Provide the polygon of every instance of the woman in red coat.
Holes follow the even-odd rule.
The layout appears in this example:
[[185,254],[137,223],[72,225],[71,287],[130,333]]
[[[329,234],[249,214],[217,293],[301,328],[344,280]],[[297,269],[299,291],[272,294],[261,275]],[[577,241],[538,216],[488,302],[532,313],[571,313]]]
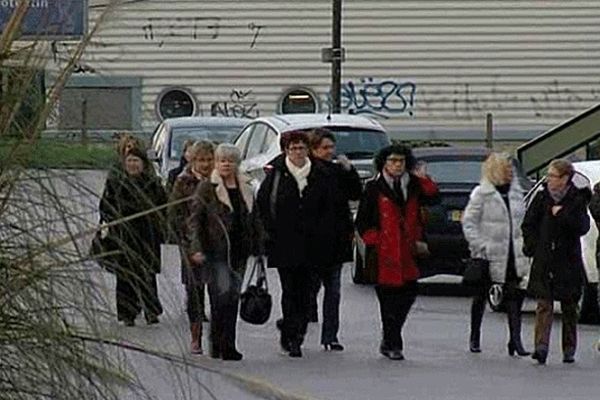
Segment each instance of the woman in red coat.
[[383,328],[383,340],[380,347],[380,353],[391,359],[398,360],[404,359],[401,331],[409,311],[416,298],[417,288],[416,281],[420,275],[415,260],[423,242],[423,226],[420,209],[423,204],[434,202],[437,198],[437,185],[421,170],[412,172],[416,161],[410,149],[401,145],[391,145],[381,150],[375,158],[375,165],[379,174],[375,179],[367,183],[359,208],[356,220],[357,229],[366,246],[372,246],[377,255],[377,282],[376,291],[380,305],[380,309]]

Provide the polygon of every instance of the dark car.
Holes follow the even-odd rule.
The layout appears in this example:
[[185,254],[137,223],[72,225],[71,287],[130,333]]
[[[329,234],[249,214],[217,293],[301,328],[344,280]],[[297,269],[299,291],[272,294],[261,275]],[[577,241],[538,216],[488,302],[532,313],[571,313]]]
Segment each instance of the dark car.
[[[463,211],[468,202],[470,193],[481,180],[481,165],[489,153],[487,148],[443,147],[413,148],[413,153],[418,161],[426,164],[427,172],[438,184],[440,195],[440,201],[436,205],[424,207],[423,214],[426,219],[425,237],[431,253],[430,257],[418,260],[422,278],[430,277],[438,274],[461,275],[464,270],[466,259],[470,256],[468,244],[463,234],[461,225]],[[374,283],[376,279],[372,251],[364,246],[364,242],[357,236],[355,251],[355,263],[352,276],[355,283]],[[518,177],[526,189],[531,187],[530,181],[520,173],[520,168],[516,168]]]

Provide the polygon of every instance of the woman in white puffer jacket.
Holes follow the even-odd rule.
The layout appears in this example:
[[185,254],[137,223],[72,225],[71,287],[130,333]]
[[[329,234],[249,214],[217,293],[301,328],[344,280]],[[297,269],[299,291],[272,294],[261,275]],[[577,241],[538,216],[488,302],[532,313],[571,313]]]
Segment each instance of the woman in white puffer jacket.
[[515,352],[522,357],[531,354],[523,348],[521,338],[521,310],[525,294],[526,282],[529,271],[529,259],[522,254],[522,241],[521,223],[525,213],[524,192],[513,173],[512,160],[508,154],[500,153],[491,153],[482,166],[482,178],[480,183],[471,193],[469,202],[464,213],[462,225],[473,258],[483,258],[489,260],[491,281],[479,288],[474,296],[471,311],[471,329],[469,345],[471,352],[477,353],[481,352],[480,343],[481,324],[485,308],[487,293],[492,283],[502,284],[507,313],[509,332],[508,353],[513,356]]

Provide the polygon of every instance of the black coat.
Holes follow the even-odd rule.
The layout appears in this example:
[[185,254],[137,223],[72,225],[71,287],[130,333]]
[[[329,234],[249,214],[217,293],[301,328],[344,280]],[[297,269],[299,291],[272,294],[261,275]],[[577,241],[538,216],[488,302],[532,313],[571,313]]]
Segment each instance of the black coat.
[[[536,194],[528,208],[522,224],[524,245],[523,252],[526,256],[533,258],[528,290],[533,297],[544,299],[564,300],[577,301],[581,295],[585,274],[583,264],[580,237],[586,234],[590,227],[590,220],[586,210],[591,194],[589,189],[581,189],[571,186],[564,197],[559,203],[555,203],[549,193],[547,188]],[[563,206],[556,216],[552,215],[551,209],[554,204]]]
[[[331,174],[319,162],[313,162],[307,179],[308,183],[301,196],[295,179],[285,164],[285,156],[281,155],[271,163],[272,167],[259,189],[257,203],[267,234],[266,250],[269,267],[282,268],[327,268],[338,264],[338,255],[336,249],[337,237],[340,231],[339,220],[336,216],[336,207],[335,182]],[[274,179],[279,174],[279,179],[272,208],[271,203]]]
[[178,166],[168,171],[168,176],[166,186],[167,193],[170,194],[174,186],[175,182],[177,178],[184,170],[187,164],[187,160],[182,156],[180,160],[180,162]]
[[340,229],[336,238],[336,261],[340,264],[354,260],[352,251],[353,247],[354,227],[353,219],[350,208],[349,201],[358,201],[362,193],[362,184],[359,175],[353,166],[349,171],[339,164],[325,161],[314,161],[321,163],[331,176],[335,183],[336,204],[335,209],[337,219],[336,224]]
[[[166,224],[165,223],[165,210],[160,210],[117,224],[109,229],[109,236],[123,254],[116,258],[120,268],[126,269],[130,272],[160,272],[160,244],[164,242]],[[114,176],[107,180],[100,204],[101,219],[106,222],[118,221],[123,218],[166,204],[166,194],[158,178],[145,173],[137,177],[130,177],[125,173]]]

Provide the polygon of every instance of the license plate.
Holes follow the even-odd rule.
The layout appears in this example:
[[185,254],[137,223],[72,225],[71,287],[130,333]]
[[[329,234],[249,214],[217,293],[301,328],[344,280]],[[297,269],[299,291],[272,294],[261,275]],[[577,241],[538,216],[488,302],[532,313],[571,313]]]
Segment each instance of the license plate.
[[462,220],[463,211],[461,210],[453,210],[448,212],[448,216],[450,221],[455,222],[461,222]]

